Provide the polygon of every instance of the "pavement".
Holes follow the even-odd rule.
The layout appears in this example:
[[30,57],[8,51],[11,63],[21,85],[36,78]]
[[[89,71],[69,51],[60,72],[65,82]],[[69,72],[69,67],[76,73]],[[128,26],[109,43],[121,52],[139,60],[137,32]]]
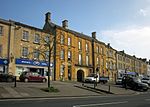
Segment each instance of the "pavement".
[[[41,88],[45,88],[47,87],[47,83],[30,83],[32,82],[27,83],[21,82],[17,82],[17,86],[15,87],[14,88],[14,83],[10,83],[2,82],[0,84],[0,99],[7,99],[24,98],[34,98],[57,97],[76,97],[89,96],[93,96],[108,95],[107,91],[108,92],[109,91],[108,84],[102,85],[103,84],[98,84],[95,91],[95,89],[91,89],[93,88],[93,84],[84,84],[77,82],[67,82],[55,81],[51,81],[51,85],[59,90],[59,92],[54,93],[46,92],[42,91]],[[110,89],[111,94],[122,95],[126,95],[135,94],[135,91],[134,91],[127,89],[127,90],[123,88],[113,85],[112,86],[111,84]]]

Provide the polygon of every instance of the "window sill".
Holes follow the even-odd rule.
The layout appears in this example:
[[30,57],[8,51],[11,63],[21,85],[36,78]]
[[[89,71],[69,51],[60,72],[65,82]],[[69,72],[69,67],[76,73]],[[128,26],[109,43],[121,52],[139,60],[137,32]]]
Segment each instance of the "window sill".
[[32,43],[40,45],[40,43],[38,42],[33,41],[35,42]]
[[21,41],[28,42],[29,42],[29,40],[21,39]]

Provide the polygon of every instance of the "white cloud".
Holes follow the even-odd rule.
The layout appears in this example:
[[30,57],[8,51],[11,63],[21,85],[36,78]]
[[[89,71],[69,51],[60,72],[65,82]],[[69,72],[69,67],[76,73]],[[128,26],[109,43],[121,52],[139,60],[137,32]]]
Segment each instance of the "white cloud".
[[143,16],[147,16],[147,10],[145,9],[140,9],[139,12],[139,14]]
[[137,11],[138,15],[145,17],[150,16],[150,6],[149,6],[145,8],[142,8]]
[[123,28],[125,29],[115,30],[110,30],[102,31],[101,34],[103,37],[102,36],[103,41],[111,43],[112,46],[117,49],[121,50],[125,50],[126,52],[127,53],[133,55],[135,54],[137,57],[147,58],[150,59],[150,48],[149,50],[150,42],[150,26],[140,27],[136,26],[138,27],[132,27],[134,28],[129,27]]

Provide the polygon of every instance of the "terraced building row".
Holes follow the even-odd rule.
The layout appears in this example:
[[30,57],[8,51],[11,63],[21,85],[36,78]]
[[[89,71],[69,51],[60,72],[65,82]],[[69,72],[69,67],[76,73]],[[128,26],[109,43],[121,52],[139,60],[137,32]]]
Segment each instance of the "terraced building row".
[[[6,73],[11,72],[18,77],[22,72],[27,70],[40,73],[42,75],[46,75],[48,70],[47,66],[50,64],[51,68],[50,69],[51,78],[54,80],[64,80],[79,81],[83,81],[85,76],[91,73],[97,73],[102,76],[106,76],[110,78],[110,80],[115,81],[120,74],[126,70],[130,72],[136,72],[140,74],[147,74],[149,65],[145,59],[138,58],[134,56],[126,54],[124,51],[119,51],[111,47],[109,43],[107,44],[102,42],[96,38],[96,32],[91,32],[91,36],[69,29],[68,24],[68,20],[62,21],[62,26],[53,23],[51,19],[51,13],[49,12],[45,14],[45,23],[43,28],[38,28],[15,21],[9,20],[0,19],[0,72],[4,72]],[[48,41],[53,46],[51,53],[52,54],[51,58],[50,58],[52,62],[48,63],[49,55],[48,47],[44,44]]]

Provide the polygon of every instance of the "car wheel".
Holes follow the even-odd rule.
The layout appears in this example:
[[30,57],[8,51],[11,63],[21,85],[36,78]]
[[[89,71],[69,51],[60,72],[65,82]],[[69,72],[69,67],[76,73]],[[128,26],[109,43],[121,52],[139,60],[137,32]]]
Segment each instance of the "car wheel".
[[11,78],[7,78],[7,82],[13,82],[13,79]]
[[28,82],[29,81],[27,77],[26,79],[25,77],[24,82]]
[[143,88],[143,91],[147,91],[149,89],[147,88]]
[[42,79],[42,82],[45,83],[46,81],[46,79]]

